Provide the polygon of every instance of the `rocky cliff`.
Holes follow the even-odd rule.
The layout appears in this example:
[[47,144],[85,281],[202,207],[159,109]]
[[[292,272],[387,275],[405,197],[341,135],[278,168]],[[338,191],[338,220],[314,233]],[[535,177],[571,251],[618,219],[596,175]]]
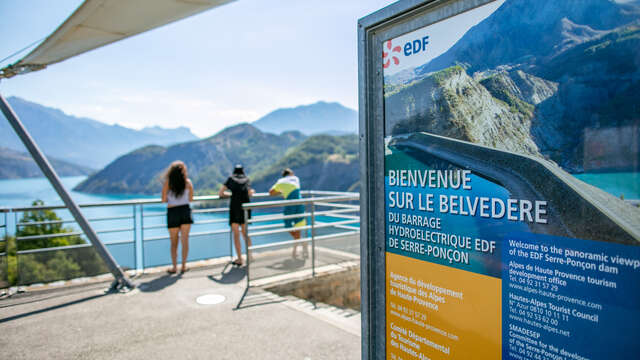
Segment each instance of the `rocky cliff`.
[[[428,132],[510,151],[541,156],[537,146],[530,136],[531,122],[534,107],[519,98],[514,92],[519,89],[509,77],[502,74],[494,75],[480,82],[468,76],[463,67],[455,66],[435,73],[423,79],[405,86],[393,93],[386,95],[385,106],[386,132],[393,135],[420,131]],[[516,91],[522,96],[522,91]]]

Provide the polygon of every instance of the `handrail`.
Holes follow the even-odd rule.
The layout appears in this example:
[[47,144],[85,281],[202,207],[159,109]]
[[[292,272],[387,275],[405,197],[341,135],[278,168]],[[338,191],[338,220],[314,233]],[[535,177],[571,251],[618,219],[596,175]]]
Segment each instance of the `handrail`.
[[318,225],[311,225],[301,226],[294,228],[283,228],[252,233],[248,233],[249,236],[259,236],[276,234],[281,233],[289,232],[293,230],[308,230],[313,228],[317,229],[320,228],[351,224],[360,222],[359,218],[356,220],[346,220],[328,223],[322,223]]
[[338,195],[343,196],[341,195],[348,196],[358,196],[359,198],[360,193],[358,192],[350,192],[334,191],[314,190],[308,190],[306,191],[301,191],[302,196],[303,195]]
[[354,230],[344,233],[332,234],[317,236],[313,239],[310,237],[301,238],[296,240],[291,240],[265,244],[249,246],[249,250],[257,250],[261,249],[282,247],[282,246],[299,244],[304,243],[309,243],[313,240],[323,240],[330,239],[343,236],[359,234],[359,230]]
[[[309,212],[305,212],[291,215],[269,215],[257,216],[253,217],[246,222],[250,224],[258,222],[273,221],[288,219],[291,219],[309,216],[312,214]],[[357,212],[361,209],[358,208],[334,210],[318,211],[315,212],[315,216],[324,215],[334,216],[335,214]]]
[[[99,207],[109,206],[138,205],[162,204],[161,198],[151,198],[149,199],[144,199],[122,200],[79,204],[79,207]],[[17,212],[22,212],[36,210],[48,210],[65,209],[65,205],[44,205],[40,206],[34,206],[7,208],[5,207],[0,207],[0,213]],[[327,195],[355,196],[359,197],[359,193],[349,192],[328,191],[306,190],[301,192],[302,196]],[[217,195],[204,195],[202,196],[194,196],[193,204],[194,203],[206,201],[223,200],[228,199],[228,197],[220,197]],[[273,197],[267,193],[256,193],[251,197],[258,198],[262,198]],[[283,202],[287,200],[279,200]],[[196,212],[198,209],[194,209]]]
[[86,244],[82,244],[63,246],[48,248],[29,249],[27,250],[19,250],[18,249],[17,254],[21,255],[33,253],[38,253],[54,251],[66,250],[80,248],[87,248],[92,247],[92,244],[88,243],[84,243]]
[[46,239],[55,238],[66,237],[79,236],[83,235],[83,232],[65,232],[63,233],[59,233],[40,235],[20,236],[16,237],[17,242],[18,241],[25,241],[29,240]]
[[309,204],[321,201],[325,202],[332,201],[348,201],[359,200],[359,194],[355,195],[318,197],[315,197],[299,199],[291,200],[283,200],[269,201],[253,203],[246,203],[242,205],[245,210],[250,210],[264,208],[285,206],[300,205]]
[[[76,221],[74,220],[49,220],[51,221],[18,222],[15,226],[24,227],[30,226],[47,225],[73,223]],[[130,215],[126,216],[114,216],[110,217],[90,218],[87,220],[92,221],[106,221],[113,220],[130,219],[134,218]]]
[[357,205],[343,204],[339,204],[320,202],[316,202],[316,206],[333,207],[349,209],[355,209],[359,210],[361,206]]
[[[122,200],[79,204],[78,206],[83,208],[112,206],[135,205],[163,204],[160,198],[151,198],[149,199],[144,199]],[[62,205],[44,205],[40,206],[33,206],[9,208],[0,208],[0,212],[23,212],[28,211],[66,209],[66,206]],[[228,198],[226,197],[221,198],[217,195],[207,195],[205,196],[194,196],[193,204],[194,203],[206,201],[223,200]],[[262,198],[271,196],[267,193],[257,193],[253,195],[253,197]]]

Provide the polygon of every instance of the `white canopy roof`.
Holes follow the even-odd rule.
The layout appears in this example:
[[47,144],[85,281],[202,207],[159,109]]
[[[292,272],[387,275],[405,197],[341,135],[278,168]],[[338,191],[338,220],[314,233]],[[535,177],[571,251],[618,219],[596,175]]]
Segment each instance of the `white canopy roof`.
[[47,66],[105,45],[184,18],[235,0],[85,0],[83,4],[58,28],[38,46],[23,58],[17,62],[0,70],[0,78],[8,78],[19,74],[42,69]]

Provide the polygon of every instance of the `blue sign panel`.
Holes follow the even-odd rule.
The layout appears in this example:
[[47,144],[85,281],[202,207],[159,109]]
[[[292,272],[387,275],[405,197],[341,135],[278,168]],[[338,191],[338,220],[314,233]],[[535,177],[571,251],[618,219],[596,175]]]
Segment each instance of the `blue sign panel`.
[[640,247],[526,233],[516,233],[509,236],[502,250],[503,267],[502,278],[503,290],[502,294],[503,340],[503,359],[583,359],[600,360],[634,358],[640,354],[640,343],[636,337],[640,332],[640,322],[631,319],[640,319],[640,280]]

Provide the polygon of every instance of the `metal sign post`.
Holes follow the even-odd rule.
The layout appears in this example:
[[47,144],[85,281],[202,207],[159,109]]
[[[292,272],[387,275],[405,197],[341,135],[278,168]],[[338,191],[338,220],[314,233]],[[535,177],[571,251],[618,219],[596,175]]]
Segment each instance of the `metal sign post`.
[[[626,34],[638,34],[640,5],[601,1],[602,9],[580,2],[570,5],[554,0],[401,0],[358,21],[360,153],[361,169],[361,295],[363,359],[621,359],[640,352],[635,336],[640,328],[640,209],[627,199],[640,198],[640,129],[635,99],[639,97],[636,76],[640,49]],[[600,29],[569,44],[568,22],[579,29]],[[623,189],[614,187],[628,179],[632,185]],[[604,83],[611,92],[601,92]]]
[[53,168],[30,135],[4,97],[0,93],[0,108],[7,119],[43,173],[47,178],[62,200],[99,255],[103,260],[115,278],[110,290],[117,290],[125,287],[131,289],[135,286],[128,278],[116,262],[99,238],[75,202],[71,197],[61,182]]

